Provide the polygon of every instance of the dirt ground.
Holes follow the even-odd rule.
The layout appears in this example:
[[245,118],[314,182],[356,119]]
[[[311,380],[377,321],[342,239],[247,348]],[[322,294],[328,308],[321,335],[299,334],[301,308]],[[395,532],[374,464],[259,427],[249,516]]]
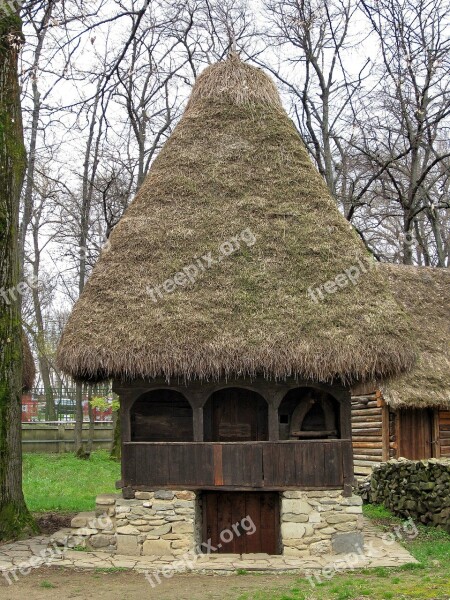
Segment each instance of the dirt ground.
[[63,528],[70,527],[72,518],[78,513],[48,512],[46,513],[34,513],[33,515],[39,528],[40,534],[53,534]]
[[282,591],[289,588],[295,580],[294,576],[286,575],[233,575],[227,576],[177,575],[169,580],[162,579],[162,583],[154,588],[146,581],[144,575],[128,571],[108,573],[52,567],[34,570],[27,576],[20,576],[19,581],[10,585],[0,576],[0,600],[47,600],[55,598],[59,600],[133,600],[137,598],[148,600],[204,600],[213,599],[236,600],[243,594],[249,594],[253,591],[264,590],[275,590]]

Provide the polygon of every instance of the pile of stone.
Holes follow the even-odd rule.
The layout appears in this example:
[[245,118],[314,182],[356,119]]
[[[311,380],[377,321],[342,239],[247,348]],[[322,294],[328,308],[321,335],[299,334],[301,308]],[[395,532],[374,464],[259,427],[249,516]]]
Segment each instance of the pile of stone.
[[416,521],[442,527],[450,532],[450,459],[433,459],[418,461],[412,461],[401,458],[397,460],[390,460],[374,468],[371,478],[369,496],[370,502],[382,504],[396,514],[402,517],[410,517]]

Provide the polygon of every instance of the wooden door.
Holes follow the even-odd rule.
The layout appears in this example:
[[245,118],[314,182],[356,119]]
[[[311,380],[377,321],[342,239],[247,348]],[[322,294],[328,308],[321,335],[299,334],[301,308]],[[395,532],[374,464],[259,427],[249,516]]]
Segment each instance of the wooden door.
[[280,531],[279,498],[278,493],[258,492],[206,492],[202,495],[203,505],[203,541],[207,547],[217,548],[213,552],[233,554],[262,553],[273,554],[280,554]]
[[256,393],[241,388],[229,388],[215,393],[205,409],[205,441],[230,442],[264,441],[268,439],[268,409],[265,400]]
[[398,442],[398,457],[402,457],[413,460],[419,460],[433,458],[433,425],[432,412],[426,409],[419,410],[401,410],[397,412],[398,426],[397,430]]

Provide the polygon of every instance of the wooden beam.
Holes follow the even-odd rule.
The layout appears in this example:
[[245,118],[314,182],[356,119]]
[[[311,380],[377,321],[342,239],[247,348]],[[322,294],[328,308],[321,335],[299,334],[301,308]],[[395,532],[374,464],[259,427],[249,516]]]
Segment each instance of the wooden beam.
[[198,407],[193,409],[193,429],[194,441],[202,442],[204,439],[203,415],[203,407]]

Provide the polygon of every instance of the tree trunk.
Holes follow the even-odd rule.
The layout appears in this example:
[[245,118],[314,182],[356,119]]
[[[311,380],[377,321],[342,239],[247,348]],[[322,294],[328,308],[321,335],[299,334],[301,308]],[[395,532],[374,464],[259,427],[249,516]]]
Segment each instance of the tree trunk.
[[[41,307],[41,301],[38,288],[33,285],[32,296],[36,322],[36,341],[40,374],[41,374],[46,399],[45,410],[45,419],[51,421],[56,421],[57,417],[54,399],[53,389],[51,383],[51,368],[47,354],[47,349],[44,320]],[[33,232],[33,242],[35,258],[33,265],[33,275],[37,281],[40,269],[39,237],[39,230],[36,228]]]
[[83,393],[83,384],[77,381],[76,386],[76,391],[75,420],[74,436],[75,448],[75,455],[80,458],[85,458],[86,454],[83,447],[82,437],[83,421],[83,409],[82,405]]
[[409,215],[409,210],[405,210],[403,220],[403,264],[408,265],[412,265],[413,263],[414,232],[413,232],[411,219]]
[[88,387],[88,406],[89,424],[88,439],[87,448],[87,452],[89,455],[92,453],[94,440],[94,433],[95,427],[94,412],[92,407],[91,402],[93,395],[93,388],[90,384]]
[[[15,289],[19,282],[18,230],[20,194],[26,163],[22,126],[17,66],[18,53],[23,40],[20,17],[4,3],[0,11],[0,292]],[[0,540],[12,539],[25,530],[35,529],[32,517],[26,507],[22,490],[21,439],[22,340],[22,331],[18,293],[15,300],[7,300],[7,296],[0,295]]]

